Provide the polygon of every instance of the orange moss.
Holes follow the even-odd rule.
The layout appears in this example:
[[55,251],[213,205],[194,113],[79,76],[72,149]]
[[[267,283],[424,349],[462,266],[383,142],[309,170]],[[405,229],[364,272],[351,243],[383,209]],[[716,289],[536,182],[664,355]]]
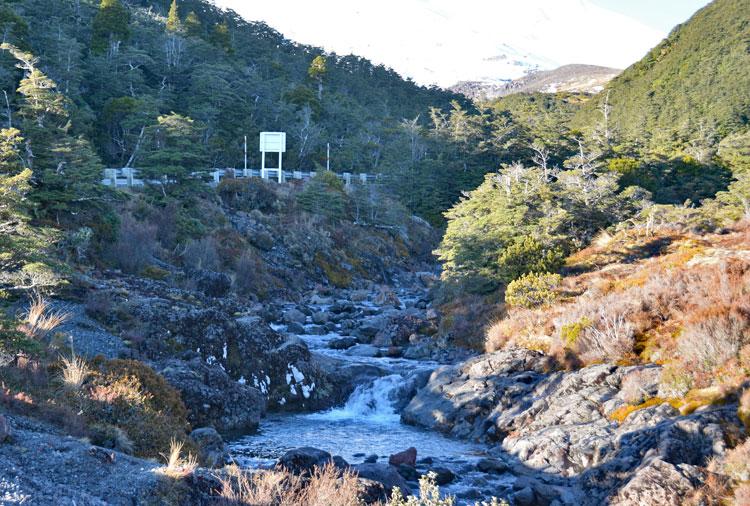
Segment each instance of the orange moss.
[[610,420],[622,423],[633,413],[653,406],[658,406],[662,404],[667,403],[676,409],[679,409],[680,403],[681,401],[674,399],[665,399],[657,397],[653,397],[638,405],[626,405],[616,409],[609,416]]

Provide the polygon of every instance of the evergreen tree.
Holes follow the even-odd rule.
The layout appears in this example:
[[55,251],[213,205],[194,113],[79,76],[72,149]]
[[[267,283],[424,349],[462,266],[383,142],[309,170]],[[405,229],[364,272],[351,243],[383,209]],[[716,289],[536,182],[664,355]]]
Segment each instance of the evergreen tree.
[[129,24],[129,13],[121,3],[120,0],[101,0],[100,7],[93,21],[92,30],[92,40],[91,47],[94,52],[104,52],[114,43],[128,40],[130,35]]
[[166,24],[166,30],[171,33],[177,33],[182,29],[182,25],[180,20],[178,7],[177,4],[177,0],[172,0],[168,14]]
[[308,76],[318,83],[318,100],[322,100],[323,86],[323,79],[327,72],[327,59],[322,55],[318,55],[312,61],[308,69]]
[[35,211],[38,217],[53,218],[58,224],[64,219],[70,219],[86,209],[99,199],[102,191],[99,183],[103,166],[86,139],[71,136],[70,127],[69,104],[57,90],[56,83],[37,68],[37,61],[32,55],[7,44],[3,44],[3,48],[16,58],[24,72],[17,91],[23,99],[18,112],[22,119],[21,130],[26,138],[24,164],[33,171],[31,199],[36,203]]
[[223,48],[226,52],[231,54],[233,51],[231,36],[228,25],[225,23],[215,24],[212,30],[209,39],[211,43],[218,47]]
[[203,36],[203,28],[202,24],[200,20],[194,11],[190,11],[185,20],[184,25],[186,32],[189,36],[198,37]]
[[198,184],[202,184],[199,179],[193,176],[194,172],[207,170],[208,164],[205,147],[202,140],[203,127],[191,118],[173,113],[157,117],[157,124],[149,128],[150,148],[144,159],[142,169],[144,177],[152,181],[157,181],[162,191],[163,195],[167,196],[167,189],[171,187],[180,192],[188,190]]

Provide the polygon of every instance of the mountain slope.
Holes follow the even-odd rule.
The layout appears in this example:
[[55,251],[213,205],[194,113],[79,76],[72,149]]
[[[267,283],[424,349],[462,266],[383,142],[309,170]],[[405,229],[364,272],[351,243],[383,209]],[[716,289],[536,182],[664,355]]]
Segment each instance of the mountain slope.
[[[712,143],[734,131],[746,127],[750,120],[750,0],[716,0],[693,16],[688,22],[675,28],[668,38],[648,53],[643,59],[626,70],[609,84],[608,89],[612,109],[610,126],[618,132],[624,141],[640,141],[652,148],[669,149],[690,143],[703,142]],[[600,101],[594,101],[578,117],[576,124],[592,126],[599,120]]]
[[465,95],[476,100],[489,100],[515,93],[532,93],[536,92],[549,93],[563,92],[595,94],[601,91],[608,82],[618,75],[622,71],[617,69],[592,65],[572,64],[563,66],[553,70],[531,72],[525,76],[503,84],[499,83],[472,81],[465,81],[458,83],[450,88],[451,90]]

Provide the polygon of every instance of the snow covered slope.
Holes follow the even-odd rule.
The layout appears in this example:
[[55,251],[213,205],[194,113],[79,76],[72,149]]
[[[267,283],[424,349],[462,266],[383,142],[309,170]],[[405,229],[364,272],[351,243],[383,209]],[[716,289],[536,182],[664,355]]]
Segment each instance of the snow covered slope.
[[274,1],[216,0],[219,6],[232,8],[248,20],[263,20],[295,41],[316,45],[339,54],[356,54],[386,65],[422,84],[449,86],[461,81],[502,82],[521,77],[531,70],[550,70],[568,63],[581,63],[624,68],[644,55],[646,51],[660,41],[664,34],[624,15],[598,7],[589,0],[383,0],[378,1],[326,0],[278,0]]

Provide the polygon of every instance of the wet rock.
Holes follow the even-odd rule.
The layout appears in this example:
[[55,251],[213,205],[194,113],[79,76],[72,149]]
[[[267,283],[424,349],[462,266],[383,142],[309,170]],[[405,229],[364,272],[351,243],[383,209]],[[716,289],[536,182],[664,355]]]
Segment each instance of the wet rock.
[[224,273],[209,271],[200,271],[197,277],[197,289],[210,297],[223,297],[230,291],[232,282],[230,277]]
[[364,459],[364,463],[375,463],[377,462],[379,457],[375,454],[371,454]]
[[334,339],[328,342],[328,348],[339,350],[343,350],[351,348],[357,344],[357,339],[350,337],[344,337],[340,338]]
[[356,307],[353,303],[346,301],[340,301],[335,303],[330,306],[330,312],[335,314],[346,313],[352,313],[356,311]]
[[306,334],[305,328],[299,323],[294,322],[290,322],[288,323],[287,324],[287,332],[297,335],[302,335]]
[[233,380],[218,365],[210,366],[198,358],[189,361],[169,360],[157,364],[157,370],[169,383],[180,391],[182,399],[189,411],[188,419],[193,426],[199,427],[212,425],[222,432],[235,432],[255,430],[266,407],[266,401],[259,390],[251,386],[241,384]]
[[450,469],[442,467],[437,467],[429,470],[436,475],[435,482],[436,480],[437,485],[443,486],[451,483],[455,480],[456,476]]
[[286,310],[283,314],[283,318],[284,322],[289,323],[296,323],[301,325],[305,323],[307,318],[305,314],[301,311],[295,308]]
[[509,467],[506,463],[500,460],[492,458],[483,458],[477,462],[476,468],[480,471],[486,473],[496,474],[500,474],[504,473],[508,471]]
[[404,464],[400,464],[396,466],[398,472],[405,480],[414,482],[418,480],[420,476],[415,467]]
[[321,311],[320,312],[316,312],[312,314],[312,319],[313,323],[320,325],[323,325],[329,322],[329,314],[325,312]]
[[360,477],[381,483],[385,488],[389,497],[394,487],[398,487],[406,495],[411,493],[408,485],[402,476],[400,475],[395,467],[387,464],[373,463],[363,463],[352,467]]
[[297,475],[308,475],[312,473],[315,467],[320,468],[333,461],[331,454],[323,450],[312,447],[301,447],[287,452],[278,460],[277,467],[285,469]]
[[380,350],[376,347],[371,345],[363,344],[357,344],[346,351],[347,354],[352,356],[367,357],[378,357],[380,354]]
[[386,351],[385,355],[386,357],[397,358],[402,356],[403,355],[403,351],[401,347],[395,346],[390,346]]
[[417,452],[416,448],[412,447],[400,452],[390,455],[389,460],[389,464],[394,466],[405,465],[413,467],[416,467]]
[[190,434],[190,437],[196,444],[198,448],[198,459],[202,467],[218,468],[223,466],[228,457],[228,453],[221,435],[212,427],[204,427],[193,430]]

